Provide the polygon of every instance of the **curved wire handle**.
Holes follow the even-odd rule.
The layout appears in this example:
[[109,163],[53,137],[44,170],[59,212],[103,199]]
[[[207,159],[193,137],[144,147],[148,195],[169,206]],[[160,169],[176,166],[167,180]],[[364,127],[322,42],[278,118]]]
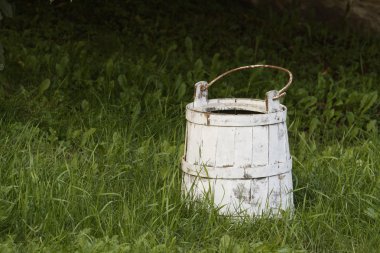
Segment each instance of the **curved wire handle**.
[[280,70],[285,72],[289,75],[289,79],[287,84],[280,90],[279,91],[279,95],[278,95],[272,98],[275,99],[273,100],[278,99],[286,95],[286,92],[285,92],[290,86],[292,82],[293,78],[293,76],[291,72],[287,69],[281,67],[270,65],[247,65],[249,66],[244,66],[236,68],[229,70],[222,74],[218,76],[206,85],[202,87],[202,90],[206,90],[213,84],[225,76],[231,73],[242,70],[246,69],[263,68],[270,68]]

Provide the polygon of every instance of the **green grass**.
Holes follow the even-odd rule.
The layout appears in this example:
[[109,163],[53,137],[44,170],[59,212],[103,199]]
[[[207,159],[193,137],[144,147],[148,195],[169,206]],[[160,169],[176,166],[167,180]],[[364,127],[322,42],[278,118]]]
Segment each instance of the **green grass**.
[[[380,104],[379,100],[380,38],[368,32],[355,30],[343,23],[335,28],[316,21],[303,21],[300,12],[278,13],[267,8],[252,8],[233,1],[196,1],[180,4],[173,1],[131,1],[99,4],[80,0],[64,6],[16,1],[19,14],[1,24],[1,42],[6,51],[6,66],[0,77],[0,252],[274,252],[377,252],[380,241],[380,143],[379,130]],[[294,71],[295,81],[283,102],[288,108],[289,139],[293,161],[295,212],[293,219],[273,220],[247,220],[235,223],[198,203],[189,203],[180,196],[180,159],[183,153],[185,129],[185,105],[192,100],[194,82],[210,79],[230,68],[255,63],[267,63],[286,67]],[[209,90],[210,97],[250,97],[263,98],[266,91],[283,86],[287,76],[270,71],[249,71],[229,77]]]

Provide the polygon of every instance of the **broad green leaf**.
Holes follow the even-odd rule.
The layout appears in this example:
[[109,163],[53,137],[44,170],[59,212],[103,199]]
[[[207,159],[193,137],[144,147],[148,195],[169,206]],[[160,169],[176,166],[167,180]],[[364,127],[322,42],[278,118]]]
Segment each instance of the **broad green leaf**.
[[360,129],[357,127],[353,127],[350,133],[350,137],[353,138],[355,138],[359,133]]
[[81,144],[81,146],[84,146],[92,135],[95,133],[96,129],[97,128],[91,128],[85,132],[84,133],[82,137]]
[[378,219],[379,216],[380,218],[379,212],[378,212],[374,209],[370,207],[368,208],[363,212],[367,215],[367,216],[373,219]]
[[107,77],[110,77],[112,75],[114,68],[114,63],[112,58],[111,58],[107,61],[106,66],[106,73]]
[[213,56],[212,60],[210,69],[211,69],[212,76],[217,75],[219,70],[220,70],[221,66],[220,55],[221,54],[217,53]]
[[309,127],[309,132],[310,134],[314,133],[317,128],[318,128],[321,123],[318,118],[314,117],[310,122]]
[[228,252],[228,250],[231,246],[232,241],[229,235],[225,234],[227,235],[223,235],[220,240],[219,247],[219,252]]
[[367,123],[366,128],[368,132],[378,133],[377,132],[377,121],[375,120],[371,120],[371,121]]
[[44,80],[43,80],[39,86],[39,95],[41,95],[50,87],[50,83],[51,83],[50,79],[46,79]]
[[57,63],[55,67],[56,69],[57,75],[60,77],[62,77],[64,73],[64,66],[61,64]]
[[318,101],[318,99],[316,97],[312,96],[309,96],[305,97],[298,102],[303,106],[303,108],[306,110],[311,110],[312,107],[315,107],[315,105]]
[[375,103],[377,100],[378,95],[377,92],[371,92],[371,93],[364,95],[360,103],[360,110],[361,114],[363,114],[369,110]]
[[81,107],[84,112],[85,110],[85,112],[89,110],[90,106],[89,102],[85,99],[81,102]]
[[203,79],[204,67],[204,65],[202,59],[198,58],[200,59],[197,59],[194,65],[193,75],[193,79],[194,77],[196,81],[197,80]]
[[348,122],[349,126],[350,126],[354,123],[355,119],[355,114],[354,116],[353,112],[347,112],[346,114],[346,118]]
[[124,90],[128,90],[128,82],[126,76],[124,74],[120,74],[117,79],[118,81],[119,86]]
[[57,74],[59,77],[63,77],[67,68],[69,61],[70,61],[68,56],[66,54],[60,61],[60,62],[55,65]]
[[183,98],[186,92],[186,84],[182,82],[181,82],[178,88],[178,98],[181,99]]

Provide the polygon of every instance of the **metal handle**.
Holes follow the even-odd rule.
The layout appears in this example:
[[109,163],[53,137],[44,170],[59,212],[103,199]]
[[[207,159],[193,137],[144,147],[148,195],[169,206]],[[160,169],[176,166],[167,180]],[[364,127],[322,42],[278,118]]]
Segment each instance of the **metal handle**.
[[279,91],[278,95],[271,99],[276,100],[286,95],[286,91],[290,86],[292,82],[293,78],[293,76],[291,72],[287,69],[278,66],[268,65],[247,65],[249,66],[244,66],[236,68],[229,70],[222,74],[218,76],[206,85],[202,85],[201,90],[204,91],[206,90],[213,84],[217,81],[229,74],[238,71],[246,69],[263,68],[270,68],[280,70],[285,72],[289,75],[289,79],[287,84]]

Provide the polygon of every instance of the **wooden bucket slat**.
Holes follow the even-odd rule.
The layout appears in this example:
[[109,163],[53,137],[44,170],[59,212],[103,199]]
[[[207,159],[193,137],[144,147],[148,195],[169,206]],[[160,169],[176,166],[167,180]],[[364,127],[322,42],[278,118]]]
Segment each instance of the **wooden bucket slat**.
[[235,128],[233,127],[220,127],[218,128],[217,129],[217,135],[216,156],[216,160],[215,162],[217,167],[230,167],[234,165],[234,157],[235,151],[234,153],[235,147],[234,148],[235,140],[234,141],[235,134]]
[[253,149],[252,140],[252,128],[248,127],[235,127],[234,129],[235,133],[234,140],[235,141],[234,146],[234,166],[239,167],[252,167],[252,147]]
[[252,165],[253,167],[267,165],[268,163],[268,126],[259,126],[255,127],[252,127],[252,151],[253,149],[252,156]]
[[211,127],[205,127],[200,125],[196,125],[196,127],[202,128],[202,136],[201,155],[203,163],[209,166],[215,166],[216,164],[216,154],[217,140],[218,134],[217,129],[215,129]]

